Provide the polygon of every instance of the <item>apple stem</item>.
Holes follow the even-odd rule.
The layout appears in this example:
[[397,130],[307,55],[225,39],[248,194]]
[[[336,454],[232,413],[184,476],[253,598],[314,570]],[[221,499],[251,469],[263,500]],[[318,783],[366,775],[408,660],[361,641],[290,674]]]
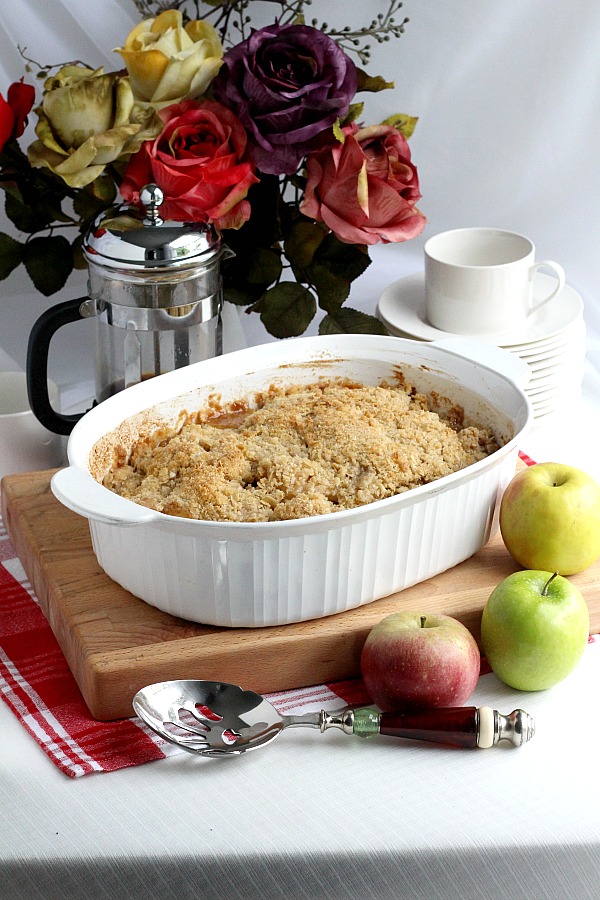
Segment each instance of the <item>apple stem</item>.
[[425,628],[426,620],[426,615],[425,617],[424,615],[420,617],[420,626],[421,628]]
[[548,593],[548,589],[551,583],[558,575],[558,570],[551,575],[551,576],[546,583],[540,595],[546,597]]

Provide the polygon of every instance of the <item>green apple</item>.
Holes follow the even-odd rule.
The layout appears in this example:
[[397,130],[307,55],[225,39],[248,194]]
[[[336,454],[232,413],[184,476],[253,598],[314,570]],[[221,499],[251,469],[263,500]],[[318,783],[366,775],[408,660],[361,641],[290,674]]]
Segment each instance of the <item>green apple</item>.
[[503,494],[500,510],[500,529],[506,547],[515,560],[527,569],[536,569],[570,575],[585,570],[600,556],[600,485],[588,474],[576,468],[558,463],[547,462],[533,465],[514,476]]
[[523,570],[510,575],[497,585],[484,607],[481,624],[481,639],[483,650],[492,669],[501,680],[511,687],[525,691],[543,690],[560,682],[575,668],[585,649],[589,631],[589,614],[585,600],[577,587],[560,575],[538,570]]

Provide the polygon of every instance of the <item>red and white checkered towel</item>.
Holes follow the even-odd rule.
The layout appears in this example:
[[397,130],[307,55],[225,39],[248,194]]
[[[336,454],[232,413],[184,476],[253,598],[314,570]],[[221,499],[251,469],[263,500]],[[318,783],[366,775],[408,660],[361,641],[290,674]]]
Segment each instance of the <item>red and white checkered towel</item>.
[[[92,773],[112,771],[185,752],[160,738],[136,717],[112,722],[99,722],[92,718],[59,646],[33,592],[0,517],[0,692],[3,699],[46,754],[66,774],[75,777]],[[286,714],[323,708],[329,710],[339,707],[342,703],[357,704],[370,702],[360,679],[329,685],[323,685],[266,695],[278,710]]]
[[[92,718],[59,646],[34,594],[0,517],[0,692],[4,700],[47,755],[66,775],[76,777],[94,772],[108,772],[185,752],[160,738],[136,717],[107,723]],[[331,711],[343,703],[354,705],[370,702],[363,683],[358,679],[265,695],[281,713],[293,714],[322,708]],[[520,453],[522,460],[529,465],[534,461]]]

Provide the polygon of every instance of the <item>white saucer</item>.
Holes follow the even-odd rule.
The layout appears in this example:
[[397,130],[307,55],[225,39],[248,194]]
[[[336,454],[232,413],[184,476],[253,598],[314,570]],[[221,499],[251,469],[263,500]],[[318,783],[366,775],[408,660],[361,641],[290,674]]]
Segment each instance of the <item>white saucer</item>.
[[510,352],[518,356],[534,368],[547,368],[554,364],[561,364],[570,357],[578,357],[585,354],[586,348],[586,330],[583,326],[575,331],[569,330],[569,339],[565,342],[549,348],[544,344],[538,352],[532,351],[523,352],[518,348],[506,348]]
[[505,348],[518,353],[522,356],[531,355],[536,355],[549,350],[559,352],[570,345],[576,337],[578,338],[583,326],[583,316],[581,315],[572,323],[550,337],[542,340],[520,344],[507,345]]
[[523,344],[508,345],[504,348],[517,353],[523,358],[539,356],[548,352],[561,353],[568,349],[574,342],[578,341],[585,330],[583,315],[581,314],[569,325],[549,338]]
[[570,352],[574,352],[584,342],[580,335],[575,335],[567,342],[548,347],[543,344],[538,351],[521,351],[521,349],[512,347],[504,348],[518,356],[530,365],[539,366],[548,365],[553,361],[562,358]]
[[[433,327],[426,321],[424,307],[424,272],[419,272],[402,278],[388,286],[379,299],[376,312],[384,325],[392,332],[423,340],[432,341],[447,337],[449,333]],[[500,347],[516,349],[521,345],[528,346],[537,341],[543,341],[559,333],[572,324],[583,312],[583,302],[579,294],[568,284],[553,300],[531,316],[523,329],[516,333],[507,333],[500,335],[473,335]],[[540,273],[535,277],[534,294],[543,296],[551,291],[555,278]]]
[[526,386],[525,391],[532,402],[540,402],[552,399],[555,397],[566,393],[581,382],[581,378],[577,372],[571,372],[568,378],[551,384],[541,385]]
[[583,373],[583,358],[563,367],[549,374],[543,374],[534,373],[525,388],[526,393],[531,396],[533,393],[550,388],[552,388],[556,385],[567,384],[577,379],[581,380]]

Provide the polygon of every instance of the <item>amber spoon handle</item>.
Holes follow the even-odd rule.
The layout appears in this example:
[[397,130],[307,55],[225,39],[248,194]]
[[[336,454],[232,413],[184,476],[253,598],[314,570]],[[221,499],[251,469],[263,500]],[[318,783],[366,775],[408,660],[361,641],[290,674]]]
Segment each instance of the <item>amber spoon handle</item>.
[[471,706],[422,710],[411,712],[380,712],[371,708],[347,710],[340,714],[322,713],[321,731],[331,727],[340,728],[347,733],[365,737],[375,734],[471,748],[489,748],[505,740],[518,747],[530,740],[534,736],[535,726],[533,718],[523,710],[517,709],[506,716],[489,707],[478,707]]

